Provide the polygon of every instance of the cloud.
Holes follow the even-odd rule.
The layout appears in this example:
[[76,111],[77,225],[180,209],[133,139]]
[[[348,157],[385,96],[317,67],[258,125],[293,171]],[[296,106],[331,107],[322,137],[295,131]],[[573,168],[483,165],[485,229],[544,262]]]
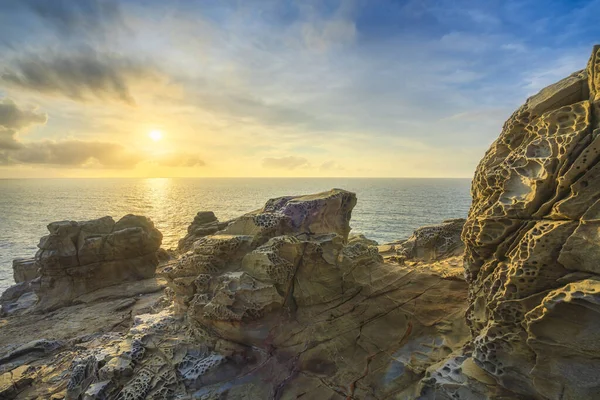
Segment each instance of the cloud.
[[155,160],[156,163],[162,166],[171,167],[197,167],[206,165],[205,161],[198,156],[184,153],[172,153],[167,155],[160,157]]
[[128,150],[123,146],[115,143],[92,141],[70,140],[62,141],[42,141],[23,144],[20,148],[12,151],[4,151],[5,164],[38,164],[77,167],[89,165],[106,168],[130,168],[134,166],[142,160],[140,156]]
[[92,33],[96,34],[107,29],[107,25],[123,20],[118,2],[109,0],[54,0],[50,1],[44,0],[20,0],[20,5],[31,9],[36,15],[50,26],[54,28],[61,34],[65,36],[72,34],[87,34]]
[[47,120],[47,114],[22,108],[11,99],[6,98],[0,101],[0,165],[14,165],[18,164],[45,165],[72,167],[124,169],[132,168],[144,161],[150,161],[166,167],[189,167],[204,166],[205,162],[196,155],[185,153],[171,153],[155,159],[138,151],[134,151],[121,144],[112,142],[93,140],[88,141],[72,139],[55,141],[51,140],[44,140],[23,142],[17,139],[19,131],[35,124],[45,124]]
[[338,171],[345,170],[345,168],[336,162],[332,160],[330,160],[322,163],[319,168],[321,171],[329,171],[334,170]]
[[135,101],[130,91],[129,82],[152,74],[150,69],[136,62],[111,54],[101,53],[89,50],[71,54],[33,54],[11,61],[0,76],[0,80],[7,84],[23,89],[55,95],[62,95],[77,101],[85,101],[91,97],[116,100],[134,106]]
[[264,168],[275,169],[282,169],[293,170],[297,168],[309,166],[308,159],[302,157],[290,156],[285,157],[277,158],[264,158],[262,164]]
[[34,110],[25,110],[20,108],[10,99],[5,98],[5,99],[0,100],[0,126],[8,130],[19,130],[27,127],[33,124],[44,124],[47,120],[47,115],[42,113],[37,112]]
[[21,147],[21,143],[17,141],[16,135],[18,130],[26,128],[34,124],[44,124],[47,120],[46,114],[40,113],[34,110],[26,110],[19,107],[10,99],[5,98],[5,99],[0,100],[0,149],[17,149]]

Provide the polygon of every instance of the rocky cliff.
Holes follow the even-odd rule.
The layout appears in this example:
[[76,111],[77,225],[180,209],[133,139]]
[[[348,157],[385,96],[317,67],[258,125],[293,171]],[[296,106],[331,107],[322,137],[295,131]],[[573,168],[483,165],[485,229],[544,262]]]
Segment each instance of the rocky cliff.
[[469,309],[467,318],[473,337],[473,361],[491,375],[500,385],[528,398],[559,399],[600,399],[600,270],[597,259],[600,251],[600,47],[596,46],[585,70],[579,71],[548,87],[529,99],[507,121],[498,140],[492,145],[477,168],[472,187],[473,203],[463,233],[466,248],[465,267],[469,284]]

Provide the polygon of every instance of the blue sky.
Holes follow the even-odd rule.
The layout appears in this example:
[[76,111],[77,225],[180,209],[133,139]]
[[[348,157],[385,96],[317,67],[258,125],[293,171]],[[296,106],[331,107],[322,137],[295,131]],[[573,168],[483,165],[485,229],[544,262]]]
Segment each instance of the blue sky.
[[[600,41],[600,1],[200,1],[4,0],[0,8],[0,177],[61,176],[361,176],[470,177],[489,144],[498,136],[503,122],[525,99],[547,85],[585,67],[592,45]],[[161,130],[164,139],[155,143],[147,138],[151,130]]]

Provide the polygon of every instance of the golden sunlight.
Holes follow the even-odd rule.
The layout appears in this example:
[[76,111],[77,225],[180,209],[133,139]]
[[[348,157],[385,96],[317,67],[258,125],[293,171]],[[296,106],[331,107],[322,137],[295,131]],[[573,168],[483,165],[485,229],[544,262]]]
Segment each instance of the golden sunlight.
[[162,138],[162,132],[157,130],[152,130],[148,135],[152,140],[156,142],[161,140]]

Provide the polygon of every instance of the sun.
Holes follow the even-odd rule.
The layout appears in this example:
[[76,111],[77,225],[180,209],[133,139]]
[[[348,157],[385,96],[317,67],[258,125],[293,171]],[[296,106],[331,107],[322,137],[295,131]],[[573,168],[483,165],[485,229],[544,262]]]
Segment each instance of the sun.
[[156,130],[152,130],[154,131],[149,132],[148,136],[154,141],[156,142],[161,140],[163,136],[161,131]]

